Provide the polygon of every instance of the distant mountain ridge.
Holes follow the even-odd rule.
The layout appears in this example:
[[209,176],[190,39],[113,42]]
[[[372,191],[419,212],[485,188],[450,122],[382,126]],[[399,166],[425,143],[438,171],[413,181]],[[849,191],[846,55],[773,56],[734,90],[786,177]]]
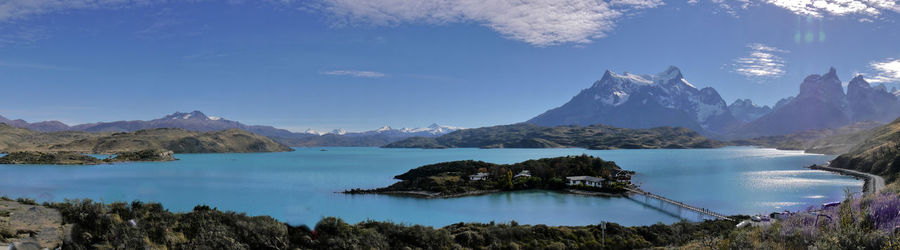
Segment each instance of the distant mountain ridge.
[[34,151],[45,152],[69,152],[111,154],[144,150],[157,150],[161,149],[170,150],[176,153],[216,153],[275,152],[292,151],[292,149],[269,138],[238,129],[206,132],[189,131],[177,128],[162,128],[142,130],[131,132],[88,132],[74,131],[52,132],[41,132],[15,127],[5,124],[0,124],[0,152]]
[[299,133],[277,128],[271,126],[249,125],[215,116],[209,116],[199,111],[191,112],[176,112],[160,118],[146,121],[140,120],[88,123],[72,126],[56,121],[29,123],[23,120],[10,120],[0,115],[0,123],[5,123],[15,127],[24,128],[44,132],[72,131],[95,132],[132,132],[140,130],[163,128],[178,128],[190,131],[207,132],[235,129],[240,129],[271,138],[279,142],[294,146],[380,146],[395,141],[415,136],[434,137],[455,131],[462,128],[433,124],[424,128],[409,129],[409,128],[396,129],[386,126],[375,130],[360,132],[348,132],[342,129],[337,129],[328,133],[323,133],[312,130],[305,132]]
[[736,99],[732,104],[728,106],[728,108],[734,117],[739,120],[743,122],[751,122],[771,112],[773,110],[768,106],[759,106],[755,104],[749,99]]
[[607,70],[601,79],[597,81],[589,88],[583,90],[562,106],[552,109],[525,122],[527,123],[544,126],[577,125],[583,126],[601,124],[625,128],[649,128],[665,126],[684,127],[705,133],[722,133],[739,123],[730,112],[728,106],[715,89],[710,87],[698,89],[685,79],[678,67],[672,66],[657,75],[641,75],[628,73],[620,74]]
[[418,137],[413,137],[383,146],[389,148],[538,148],[579,147],[593,149],[614,149],[618,148],[635,149],[670,148],[711,148],[724,146],[725,143],[708,139],[687,128],[667,127],[661,127],[646,129],[636,129],[620,128],[604,125],[579,126],[575,125],[565,126],[547,127],[524,123],[460,130],[436,138]]
[[4,123],[14,127],[25,128],[33,130],[48,132],[64,131],[69,129],[69,126],[61,122],[57,121],[45,121],[33,123],[30,123],[22,119],[12,120],[9,119],[0,115],[0,123]]
[[856,122],[867,121],[888,122],[900,116],[900,100],[895,96],[887,91],[883,85],[873,87],[860,75],[853,78],[848,85],[847,95],[843,90],[842,83],[837,75],[836,70],[832,67],[828,72],[822,75],[814,74],[805,78],[796,97],[782,98],[771,112],[753,121],[738,127],[728,135],[732,138],[747,138],[776,135],[785,135],[801,131],[833,128],[837,128]]

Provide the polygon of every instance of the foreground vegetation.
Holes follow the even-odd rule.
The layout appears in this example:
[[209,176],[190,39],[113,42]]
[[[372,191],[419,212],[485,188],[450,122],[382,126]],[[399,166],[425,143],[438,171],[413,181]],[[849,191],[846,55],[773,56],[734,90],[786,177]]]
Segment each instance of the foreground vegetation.
[[[159,204],[138,202],[103,204],[87,200],[76,200],[42,205],[59,210],[67,227],[71,227],[71,235],[63,244],[62,249],[376,249],[634,249],[658,247],[674,247],[686,249],[854,249],[893,249],[899,247],[900,201],[896,184],[878,194],[859,197],[850,195],[839,205],[819,210],[815,209],[782,215],[772,223],[738,228],[735,222],[722,220],[626,227],[611,223],[583,226],[558,226],[485,223],[457,223],[440,228],[372,221],[349,224],[338,218],[325,217],[312,228],[305,225],[289,225],[267,216],[250,216],[240,213],[222,211],[206,206],[198,206],[186,213],[172,213]],[[9,235],[9,229],[0,224],[0,243]],[[32,200],[20,199],[20,203],[36,204]],[[738,221],[750,218],[746,216],[733,216]]]
[[594,149],[618,149],[689,148],[712,148],[726,146],[723,142],[708,139],[687,128],[665,127],[646,129],[634,129],[620,128],[603,125],[545,127],[528,124],[515,124],[480,128],[459,130],[436,138],[414,137],[383,146],[389,148],[545,148],[576,147]]
[[104,159],[99,159],[95,157],[74,152],[36,152],[32,151],[14,152],[4,156],[0,157],[0,164],[39,164],[62,165],[87,165],[120,162],[153,161],[172,161],[176,160],[172,151],[148,149],[144,150],[118,153],[112,157]]
[[291,151],[292,149],[282,144],[273,141],[269,138],[238,129],[209,132],[199,132],[166,128],[142,130],[125,133],[116,133],[102,132],[94,133],[71,131],[44,133],[10,126],[6,124],[0,123],[0,152],[36,151],[41,152],[67,152],[105,154],[113,154],[146,150],[166,150],[178,153],[232,153],[255,152],[276,152]]
[[[507,191],[512,190],[537,189],[560,190],[568,188],[573,188],[610,193],[623,193],[626,183],[613,181],[604,182],[603,187],[575,186],[567,186],[566,177],[571,176],[587,176],[598,177],[614,181],[616,173],[631,174],[631,172],[623,170],[613,162],[586,155],[530,160],[513,164],[496,164],[479,161],[454,161],[428,165],[413,169],[405,173],[394,177],[400,181],[390,186],[371,190],[349,190],[344,193],[390,193],[413,194],[437,197],[455,196],[501,190]],[[470,176],[480,173],[487,176],[482,180],[472,180]],[[518,175],[521,173],[528,173],[528,175]]]
[[172,213],[156,203],[114,203],[106,205],[88,200],[75,200],[45,205],[60,210],[64,223],[72,225],[70,240],[64,242],[63,249],[318,249],[556,249],[626,249],[668,246],[679,246],[714,237],[725,237],[736,224],[728,221],[707,221],[700,223],[681,222],[670,225],[657,224],[650,226],[626,227],[607,222],[605,231],[601,225],[583,226],[557,226],[484,223],[459,223],[440,228],[371,221],[349,224],[338,218],[328,217],[321,220],[312,229],[305,225],[292,226],[266,216],[248,216],[241,213],[225,212],[206,206],[198,206],[186,213]]

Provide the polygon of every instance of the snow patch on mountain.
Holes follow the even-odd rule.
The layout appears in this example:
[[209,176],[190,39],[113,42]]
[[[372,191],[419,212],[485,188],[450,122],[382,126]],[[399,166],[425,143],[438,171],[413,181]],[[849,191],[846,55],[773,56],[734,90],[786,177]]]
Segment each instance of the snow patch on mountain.
[[670,66],[665,71],[655,74],[638,74],[626,73],[620,74],[607,70],[601,79],[593,83],[591,87],[584,90],[563,106],[548,111],[530,120],[529,123],[546,126],[565,125],[581,125],[604,124],[632,128],[646,128],[656,126],[685,126],[696,129],[707,129],[714,131],[725,128],[735,121],[721,96],[712,88],[697,89],[692,83],[686,80],[678,67]]

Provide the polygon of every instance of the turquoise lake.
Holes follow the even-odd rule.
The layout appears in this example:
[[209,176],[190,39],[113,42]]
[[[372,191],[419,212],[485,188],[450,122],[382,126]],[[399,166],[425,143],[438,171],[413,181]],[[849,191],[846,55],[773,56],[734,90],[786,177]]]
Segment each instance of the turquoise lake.
[[698,215],[665,205],[660,209],[655,201],[644,204],[644,198],[607,198],[575,195],[546,191],[526,191],[447,199],[425,199],[379,195],[344,195],[336,192],[352,188],[377,188],[395,183],[392,177],[422,165],[446,161],[474,159],[497,163],[511,163],[537,158],[587,154],[614,161],[623,168],[638,172],[632,180],[645,190],[724,214],[767,214],[775,211],[798,210],[842,199],[845,188],[859,193],[863,182],[852,178],[804,168],[810,164],[824,164],[834,156],[748,147],[728,147],[716,149],[617,150],[602,151],[578,149],[431,149],[331,148],[297,148],[295,152],[239,154],[177,154],[179,161],[156,163],[130,163],[87,166],[0,165],[0,194],[12,197],[30,197],[40,201],[61,201],[65,199],[89,198],[106,202],[135,200],[161,202],[168,210],[189,212],[195,205],[203,204],[253,215],[269,215],[288,223],[313,225],[324,216],[337,216],[351,223],[368,219],[435,226],[442,226],[459,222],[507,222],[513,220],[523,224],[584,225],[608,221],[626,225],[646,225],[659,222],[670,223],[684,219],[697,221]]

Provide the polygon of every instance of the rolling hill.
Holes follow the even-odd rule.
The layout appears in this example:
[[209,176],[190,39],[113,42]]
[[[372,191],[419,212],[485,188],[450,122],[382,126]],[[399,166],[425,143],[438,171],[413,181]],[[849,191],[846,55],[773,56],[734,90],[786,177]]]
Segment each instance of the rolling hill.
[[533,148],[546,148],[577,147],[595,149],[614,149],[618,148],[629,149],[674,148],[709,148],[725,146],[725,143],[708,139],[687,128],[661,127],[646,129],[636,129],[618,128],[604,125],[544,127],[525,123],[519,124],[507,125],[461,130],[435,138],[414,137],[386,145],[386,148]]
[[78,132],[74,131],[58,132],[40,132],[14,127],[4,124],[0,124],[0,152],[33,151],[50,152],[69,151],[85,153],[101,153],[105,154],[154,149],[164,149],[173,151],[177,153],[227,153],[292,151],[289,147],[273,141],[269,138],[238,129],[209,132],[188,131],[183,129],[153,129],[131,132],[111,133],[107,132],[99,133]]

